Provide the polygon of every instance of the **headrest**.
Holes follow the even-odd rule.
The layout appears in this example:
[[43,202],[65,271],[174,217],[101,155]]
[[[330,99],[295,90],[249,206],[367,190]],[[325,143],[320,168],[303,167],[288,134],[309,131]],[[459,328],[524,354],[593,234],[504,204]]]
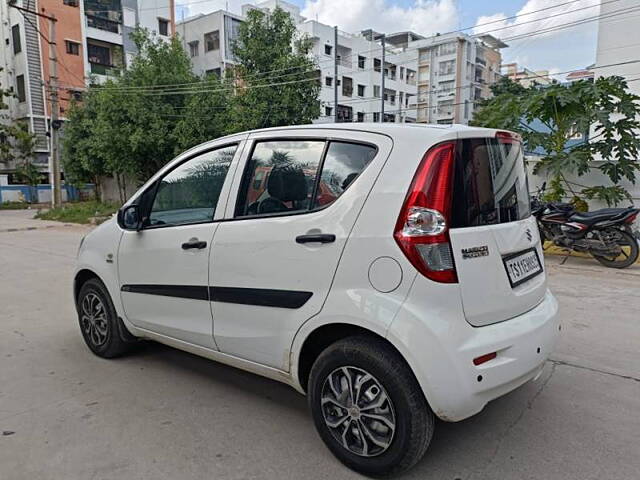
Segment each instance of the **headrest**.
[[270,196],[277,198],[284,202],[305,200],[307,197],[307,182],[303,171],[301,167],[289,164],[289,165],[274,167],[269,176],[267,186],[267,190]]

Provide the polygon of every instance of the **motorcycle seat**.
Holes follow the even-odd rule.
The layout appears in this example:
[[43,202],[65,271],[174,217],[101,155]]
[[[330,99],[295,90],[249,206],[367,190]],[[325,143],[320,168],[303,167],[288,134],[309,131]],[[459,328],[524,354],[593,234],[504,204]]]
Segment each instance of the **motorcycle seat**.
[[626,208],[604,208],[590,212],[577,212],[570,216],[568,220],[588,225],[591,225],[604,220],[613,219],[620,216],[630,210]]

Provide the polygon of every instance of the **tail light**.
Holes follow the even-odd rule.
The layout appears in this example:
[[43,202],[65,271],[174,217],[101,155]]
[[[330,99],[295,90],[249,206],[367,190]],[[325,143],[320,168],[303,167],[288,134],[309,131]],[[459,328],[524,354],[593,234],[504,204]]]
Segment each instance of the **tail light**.
[[634,213],[636,214],[631,215],[624,220],[624,223],[631,224],[633,224],[635,221],[637,217],[638,213]]
[[432,280],[444,283],[458,283],[448,231],[451,213],[455,152],[455,141],[440,143],[431,148],[424,156],[414,177],[396,224],[394,238],[407,258],[420,273]]

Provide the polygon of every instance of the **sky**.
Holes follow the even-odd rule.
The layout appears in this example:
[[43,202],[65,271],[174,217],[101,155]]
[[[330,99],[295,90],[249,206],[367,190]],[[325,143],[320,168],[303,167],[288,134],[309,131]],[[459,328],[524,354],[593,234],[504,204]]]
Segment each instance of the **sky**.
[[[583,68],[595,62],[597,34],[597,21],[590,21],[578,26],[564,29],[561,25],[599,15],[599,0],[333,0],[287,0],[301,8],[301,15],[331,25],[337,25],[342,31],[355,32],[369,28],[388,33],[407,30],[412,30],[425,36],[464,28],[466,33],[489,33],[504,40],[510,46],[502,50],[503,63],[517,62],[519,66],[535,70],[549,70],[552,74]],[[177,18],[190,15],[224,9],[240,14],[242,4],[256,3],[256,0],[176,0],[178,14]],[[560,27],[555,31],[529,36],[552,27]],[[526,36],[518,39],[509,38],[520,35]]]

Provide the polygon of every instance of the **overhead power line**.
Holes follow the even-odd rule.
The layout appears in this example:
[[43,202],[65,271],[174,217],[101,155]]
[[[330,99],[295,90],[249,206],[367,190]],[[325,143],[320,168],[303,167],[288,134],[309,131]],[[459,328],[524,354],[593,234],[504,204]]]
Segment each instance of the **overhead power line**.
[[[590,6],[578,9],[562,12],[530,21],[516,23],[512,25],[483,32],[474,36],[480,36],[497,31],[515,28],[522,24],[537,22],[576,12],[588,8],[592,8],[599,5],[590,5]],[[266,77],[267,74],[291,70],[298,70],[306,67],[292,67],[261,72],[257,73],[245,78],[245,81],[257,79],[273,80],[282,77],[297,75],[296,71],[276,76]],[[139,90],[174,89],[174,87],[181,87],[196,86],[201,84],[201,82],[187,82],[189,83],[148,86],[110,87],[114,89],[131,90]],[[521,15],[515,15],[499,21],[503,22],[502,21],[557,8],[564,5],[572,4],[585,0],[573,0],[550,7],[540,9],[525,13]],[[498,21],[493,21],[468,27],[455,31],[447,32],[442,35],[446,35],[487,25],[497,23]],[[362,54],[380,51],[380,46],[376,48],[351,53],[352,57]],[[396,52],[389,50],[390,54],[404,53],[416,50],[423,47],[416,47],[411,49],[407,49],[402,52]],[[318,60],[318,65],[326,63],[333,62],[333,58]],[[601,2],[603,4],[615,3],[621,0],[609,0]],[[354,69],[347,72],[342,72],[343,74],[353,72],[362,72],[362,69]],[[538,35],[541,32],[532,32],[521,37]],[[427,38],[437,38],[441,35],[435,35]],[[564,26],[573,26],[571,22]],[[622,9],[611,13],[619,12],[626,9]]]

